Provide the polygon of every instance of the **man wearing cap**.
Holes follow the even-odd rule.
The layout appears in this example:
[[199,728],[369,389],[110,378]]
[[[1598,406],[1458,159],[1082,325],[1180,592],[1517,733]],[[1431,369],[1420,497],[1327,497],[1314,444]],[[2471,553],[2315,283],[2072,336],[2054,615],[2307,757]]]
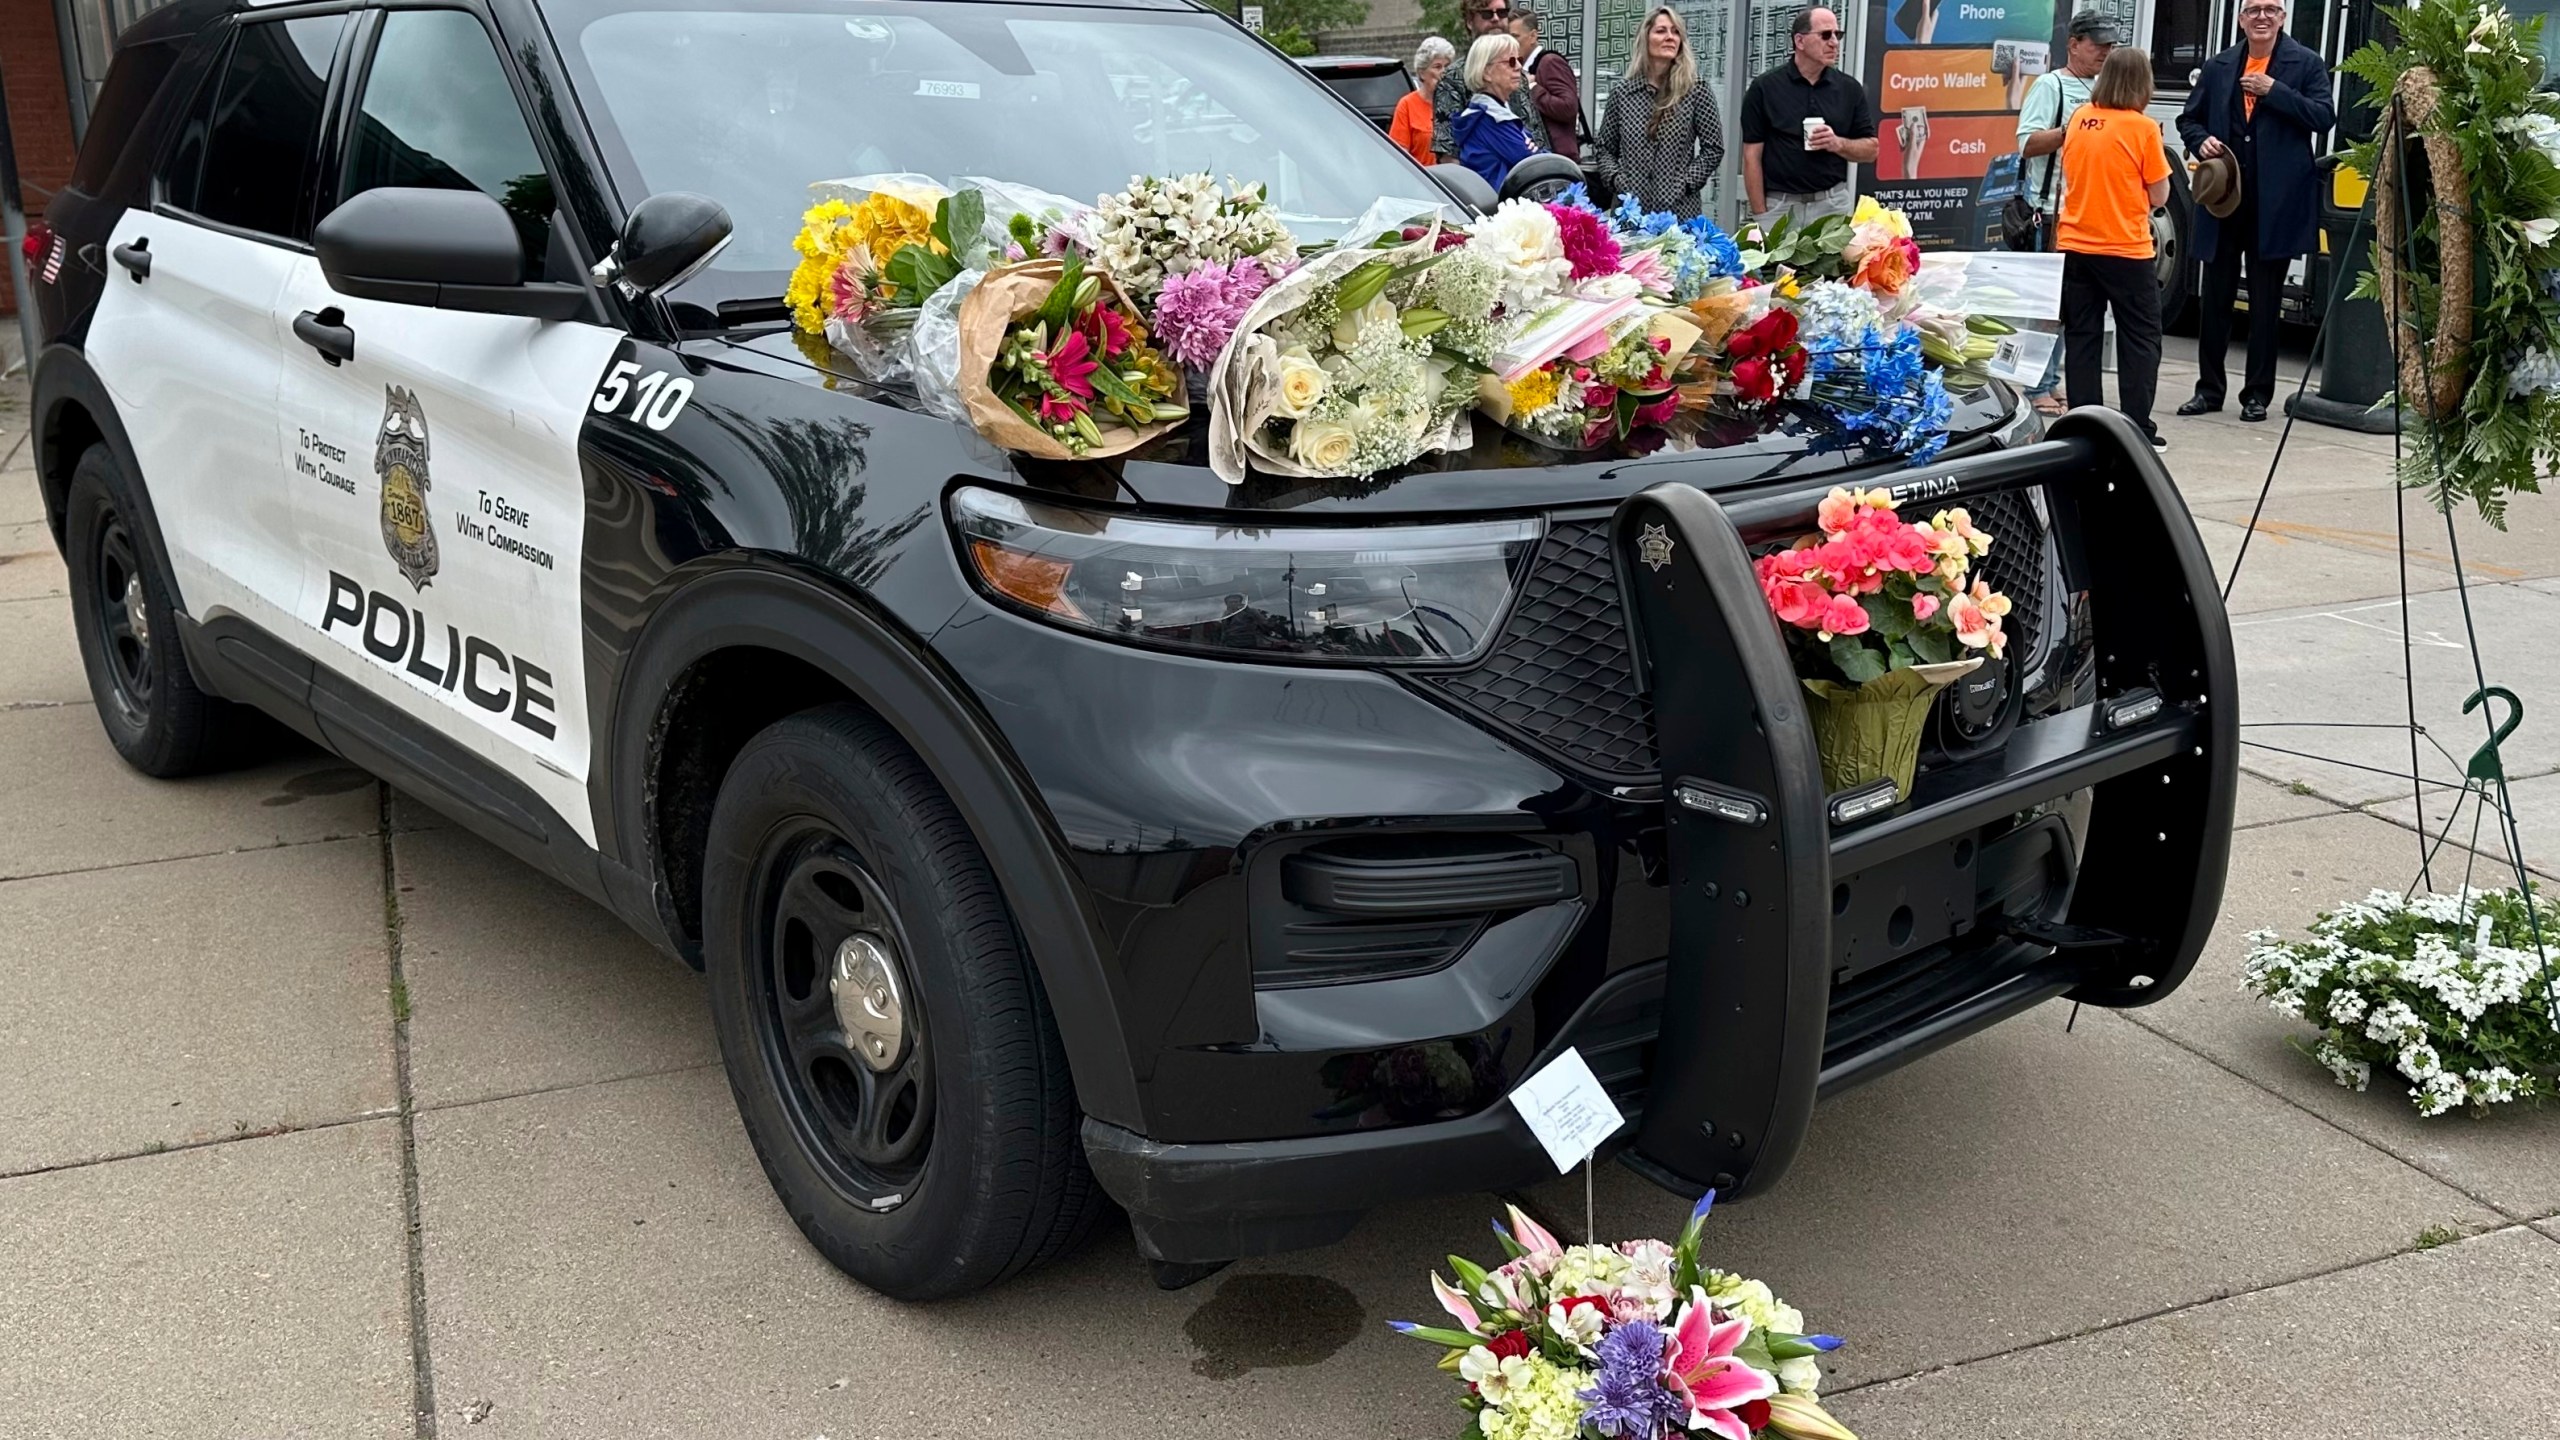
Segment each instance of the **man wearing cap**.
[[[2021,192],[2046,220],[2045,238],[2049,247],[2051,219],[2059,214],[2068,178],[2062,174],[2059,154],[2070,114],[2089,101],[2091,85],[2108,54],[2121,42],[2114,20],[2094,11],[2076,14],[2069,23],[2065,65],[2036,77],[2023,102],[2016,132],[2022,157]],[[2044,414],[2060,414],[2065,407],[2053,393],[2061,372],[2061,345],[2054,346],[2041,380],[2029,390],[2029,400]]]
[[2226,218],[2200,206],[2194,218],[2193,243],[2207,266],[2200,312],[2199,377],[2195,395],[2176,411],[2184,417],[2219,411],[2226,396],[2225,360],[2241,271],[2247,269],[2251,326],[2239,406],[2243,421],[2263,421],[2273,395],[2283,283],[2291,260],[2312,248],[2318,189],[2312,142],[2335,124],[2329,71],[2317,53],[2284,34],[2285,0],[2242,0],[2239,17],[2244,40],[2206,63],[2177,123],[2188,151],[2202,162],[2229,155],[2237,164],[2239,196]]

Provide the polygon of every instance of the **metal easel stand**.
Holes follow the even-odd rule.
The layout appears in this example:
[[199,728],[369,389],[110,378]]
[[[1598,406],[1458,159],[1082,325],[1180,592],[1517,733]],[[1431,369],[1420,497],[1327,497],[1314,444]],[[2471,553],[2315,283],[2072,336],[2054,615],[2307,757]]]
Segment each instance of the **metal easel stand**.
[[[2497,839],[2520,887],[2534,889],[2499,748],[2522,722],[2523,704],[2511,691],[2488,683],[2451,505],[2441,505],[2475,686],[2463,707],[2466,714],[2478,709],[2484,724],[2484,743],[2462,767],[2464,778],[2458,786],[2426,779],[2419,771],[2420,739],[2450,761],[2454,758],[2418,721],[2415,707],[2414,648],[2409,614],[2408,551],[2405,505],[2407,493],[2400,442],[2403,398],[2395,386],[2390,396],[2394,437],[2395,518],[2399,555],[2399,594],[2407,732],[2410,743],[2409,779],[2415,809],[2419,864],[2407,893],[2434,888],[2433,866],[2468,804],[2473,806],[2471,842],[2466,846],[2461,892],[2467,901],[2477,859],[2478,827],[2491,812],[2497,816]],[[2223,594],[2227,600],[2249,550],[2295,420],[2300,418],[2308,367],[2287,410],[2287,420]],[[2544,1000],[2554,1027],[2560,1027],[2560,984],[2554,984],[2550,940],[2542,931],[2538,905],[2525,905],[2530,938],[2544,968]],[[2381,299],[2387,310],[2388,355],[2397,356],[2400,342],[2433,345],[2400,310],[2400,287],[2394,284]],[[2398,196],[2399,234],[2394,237],[2403,256],[2412,256],[2416,227],[2407,164],[2394,166]],[[2425,791],[2431,786],[2458,791],[2441,829],[2430,836]],[[2393,95],[2386,143],[2405,145],[2413,140],[2401,96]],[[2447,473],[2441,438],[2431,425],[2426,431],[2425,475],[2433,481]],[[2342,266],[2313,355],[2326,342],[2350,272]],[[2245,739],[2242,744],[2361,769],[2371,766]],[[2370,722],[2302,722],[2286,728],[2370,728]],[[2370,204],[2360,215],[2348,246],[2352,254],[2361,242]],[[2437,196],[2430,207],[2455,209],[2464,199]],[[2511,707],[2502,719],[2490,700],[2503,698]]]

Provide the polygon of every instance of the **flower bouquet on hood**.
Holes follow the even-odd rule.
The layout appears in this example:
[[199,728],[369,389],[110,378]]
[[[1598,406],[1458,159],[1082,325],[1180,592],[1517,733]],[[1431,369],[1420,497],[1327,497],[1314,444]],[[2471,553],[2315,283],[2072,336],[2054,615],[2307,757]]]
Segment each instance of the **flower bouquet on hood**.
[[[1334,248],[1309,258],[1251,300],[1210,370],[1210,466],[1227,484],[1241,484],[1249,462],[1275,475],[1352,478],[1394,468],[1433,451],[1465,448],[1470,438],[1467,411],[1482,364],[1464,345],[1441,343],[1442,331],[1481,336],[1489,323],[1501,282],[1489,267],[1458,262],[1463,250],[1438,251],[1436,223],[1415,240]],[[1434,274],[1446,264],[1455,266],[1445,278]]]
[[1698,332],[1683,312],[1638,310],[1587,336],[1558,357],[1506,379],[1489,373],[1478,381],[1477,407],[1498,423],[1551,447],[1590,450],[1642,428],[1667,424],[1680,404],[1673,369]]
[[1784,630],[1801,682],[1814,698],[1810,716],[1827,791],[1835,793],[1890,776],[1898,799],[1908,798],[1929,710],[1942,687],[2003,654],[2009,599],[1970,574],[1973,563],[1996,543],[1962,508],[1940,511],[1925,524],[1903,521],[1888,491],[1833,489],[1818,508],[1819,533],[1758,557],[1754,571],[1773,613]]
[[1818,1401],[1819,1355],[1840,1347],[1836,1337],[1803,1333],[1804,1319],[1760,1282],[1702,1266],[1699,1241],[1714,1197],[1709,1191],[1672,1244],[1652,1238],[1615,1245],[1565,1245],[1513,1206],[1508,1227],[1493,1226],[1509,1258],[1492,1271],[1452,1255],[1456,1283],[1433,1275],[1434,1294],[1459,1328],[1392,1322],[1399,1332],[1446,1347],[1440,1365],[1465,1383],[1468,1420],[1459,1440],[1667,1440],[1698,1435],[1740,1440],[1771,1434],[1795,1440],[1856,1440]]
[[1180,370],[1151,346],[1134,307],[1107,276],[1087,270],[1079,256],[997,266],[960,301],[958,395],[979,433],[1003,448],[1043,458],[1091,458],[1122,453],[1155,438],[1190,415]]
[[[796,328],[823,337],[867,378],[885,384],[903,383],[912,373],[905,346],[917,311],[931,291],[962,268],[952,257],[948,191],[921,176],[877,176],[813,185],[822,197],[806,211],[793,245],[799,259],[783,295]],[[893,277],[892,262],[911,250],[909,255]]]

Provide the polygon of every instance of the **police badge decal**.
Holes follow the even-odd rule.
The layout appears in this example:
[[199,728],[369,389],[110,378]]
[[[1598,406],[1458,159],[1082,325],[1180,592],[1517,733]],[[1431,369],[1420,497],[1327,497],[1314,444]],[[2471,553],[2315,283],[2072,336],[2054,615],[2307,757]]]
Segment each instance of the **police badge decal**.
[[415,590],[422,591],[438,570],[439,556],[426,496],[431,486],[428,468],[429,447],[424,412],[413,390],[386,385],[386,408],[377,437],[375,467],[381,488],[381,531],[388,552]]

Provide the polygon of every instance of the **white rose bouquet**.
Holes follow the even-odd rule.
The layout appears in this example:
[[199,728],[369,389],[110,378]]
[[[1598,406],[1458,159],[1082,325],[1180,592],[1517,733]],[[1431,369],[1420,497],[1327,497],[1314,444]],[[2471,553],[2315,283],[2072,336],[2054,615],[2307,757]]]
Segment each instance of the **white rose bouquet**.
[[[1465,448],[1471,434],[1468,416],[1482,364],[1474,354],[1491,320],[1495,286],[1482,276],[1467,284],[1437,284],[1437,226],[1379,248],[1342,247],[1317,255],[1277,282],[1249,307],[1211,371],[1211,466],[1228,484],[1242,483],[1248,462],[1279,475],[1351,477],[1393,468],[1432,451]],[[1483,311],[1457,317],[1431,303],[1463,298]]]

